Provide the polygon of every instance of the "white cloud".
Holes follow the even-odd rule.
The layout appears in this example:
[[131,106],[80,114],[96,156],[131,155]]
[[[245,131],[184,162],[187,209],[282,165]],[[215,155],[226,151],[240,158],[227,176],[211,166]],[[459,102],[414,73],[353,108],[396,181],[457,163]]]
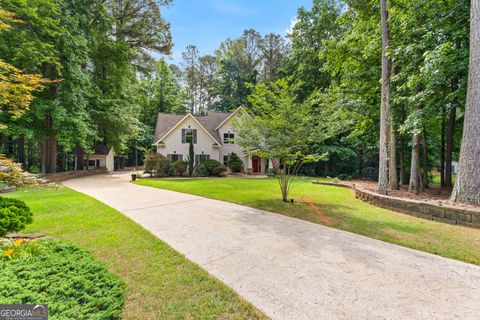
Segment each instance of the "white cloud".
[[295,25],[299,20],[295,17],[291,19],[291,22],[289,28],[285,29],[285,35],[290,35],[293,31],[293,29]]

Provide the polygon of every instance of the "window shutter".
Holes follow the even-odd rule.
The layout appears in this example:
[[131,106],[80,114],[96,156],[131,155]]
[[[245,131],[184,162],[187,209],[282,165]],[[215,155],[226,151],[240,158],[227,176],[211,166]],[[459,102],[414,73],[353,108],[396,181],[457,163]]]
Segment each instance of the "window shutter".
[[195,155],[195,166],[198,166],[200,163],[200,155]]
[[183,161],[183,155],[181,154],[178,155],[178,160]]
[[182,144],[186,143],[186,129],[182,129],[182,135],[181,140]]
[[171,154],[167,154],[167,159],[170,160],[171,160],[171,156],[172,158]]
[[210,155],[208,153],[206,156],[206,160],[210,160]]
[[193,130],[193,143],[196,144],[197,142],[197,129],[193,129],[192,132]]

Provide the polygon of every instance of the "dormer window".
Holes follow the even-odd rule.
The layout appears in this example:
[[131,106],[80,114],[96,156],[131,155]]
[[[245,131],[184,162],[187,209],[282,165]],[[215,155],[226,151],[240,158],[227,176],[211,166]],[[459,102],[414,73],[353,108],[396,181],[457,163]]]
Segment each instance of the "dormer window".
[[226,144],[233,144],[235,143],[234,138],[235,140],[235,136],[234,133],[233,133],[228,132],[223,134],[223,143]]
[[197,142],[197,129],[193,129],[187,128],[189,129],[182,129],[182,144],[188,143],[188,145],[193,138],[193,144],[196,144]]

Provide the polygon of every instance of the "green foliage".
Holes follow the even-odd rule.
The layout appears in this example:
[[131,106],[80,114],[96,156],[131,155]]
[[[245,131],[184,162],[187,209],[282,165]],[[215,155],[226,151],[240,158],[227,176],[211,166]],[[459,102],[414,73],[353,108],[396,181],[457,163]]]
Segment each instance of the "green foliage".
[[213,159],[209,159],[202,162],[200,166],[198,171],[202,171],[200,172],[208,176],[219,176],[224,174],[227,169],[226,167],[222,165],[219,161]]
[[208,176],[208,171],[205,165],[203,163],[199,165],[195,171],[196,176],[200,177],[204,177]]
[[175,173],[180,176],[182,176],[187,172],[188,166],[188,162],[186,161],[178,160],[174,162],[173,165],[175,169]]
[[234,173],[238,173],[242,171],[244,167],[244,166],[243,162],[237,154],[232,152],[229,156],[228,161],[228,168]]
[[10,232],[15,232],[23,230],[26,226],[28,224],[32,223],[32,214],[29,208],[23,201],[15,199],[0,197],[0,237],[4,236]]
[[110,273],[104,265],[99,263],[87,252],[69,243],[54,239],[33,241],[18,246],[8,245],[0,245],[1,251],[14,250],[13,254],[0,258],[1,271],[0,276],[0,304],[32,304],[41,302],[48,304],[50,318],[55,319],[120,319],[125,298],[123,281],[116,276]]
[[341,173],[338,177],[338,179],[345,181],[343,180],[351,180],[352,178],[353,177],[347,174],[342,173],[342,175]]
[[145,155],[144,162],[144,170],[152,176],[153,175],[160,177],[169,176],[171,173],[171,161],[162,155],[153,151],[151,151]]
[[189,176],[192,176],[194,172],[195,168],[195,155],[194,148],[193,139],[190,139],[189,144],[189,153],[187,158],[188,166],[188,172]]
[[14,186],[18,187],[31,185],[35,185],[38,183],[37,178],[33,175],[27,172],[23,171],[20,165],[16,163],[11,159],[7,158],[2,154],[0,154],[0,182],[8,186]]

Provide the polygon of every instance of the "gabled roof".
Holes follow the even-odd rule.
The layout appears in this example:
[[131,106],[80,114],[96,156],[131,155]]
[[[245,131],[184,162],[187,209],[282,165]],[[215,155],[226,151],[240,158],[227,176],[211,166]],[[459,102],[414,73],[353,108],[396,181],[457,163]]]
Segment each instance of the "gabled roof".
[[217,130],[224,124],[234,115],[238,112],[244,112],[244,108],[241,106],[234,111],[228,114],[228,116],[220,123],[215,127],[215,130]]
[[154,140],[154,144],[156,144],[162,140],[167,136],[186,118],[190,117],[195,120],[213,140],[218,144],[222,144],[222,140],[220,137],[216,127],[231,115],[231,113],[212,112],[208,112],[206,116],[194,116],[191,114],[187,114],[186,116],[161,113],[158,114],[155,132]]
[[185,119],[185,115],[179,115],[163,113],[159,113],[157,117],[155,132],[154,139],[153,143],[155,144],[156,143],[167,134],[170,130],[174,128],[176,124],[180,122],[184,117]]
[[200,123],[218,142],[222,143],[222,140],[217,129],[220,123],[221,123],[231,115],[231,113],[212,112],[208,112],[207,115],[203,116],[197,116],[195,117]]
[[110,149],[107,145],[103,144],[95,144],[93,147],[94,152],[93,153],[93,154],[98,155],[108,155],[110,151]]

